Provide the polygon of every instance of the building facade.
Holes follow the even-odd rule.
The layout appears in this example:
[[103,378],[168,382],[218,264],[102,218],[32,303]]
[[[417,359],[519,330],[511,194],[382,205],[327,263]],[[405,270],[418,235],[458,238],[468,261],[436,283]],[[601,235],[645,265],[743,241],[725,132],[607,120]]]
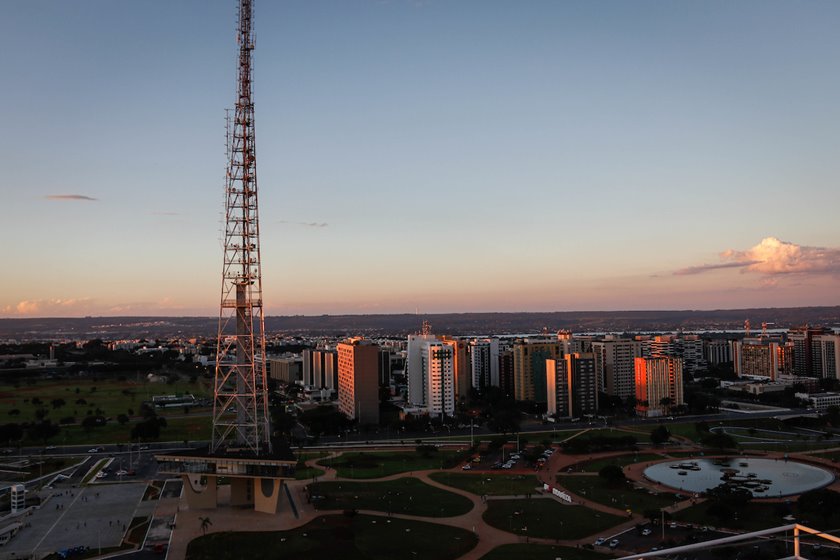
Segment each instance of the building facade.
[[669,414],[672,408],[684,404],[683,389],[683,368],[682,359],[664,356],[663,357],[635,358],[635,384],[636,412],[638,416],[653,417]]
[[337,345],[338,381],[338,410],[349,418],[357,420],[359,424],[374,425],[379,424],[379,347],[371,342],[359,337],[347,340]]

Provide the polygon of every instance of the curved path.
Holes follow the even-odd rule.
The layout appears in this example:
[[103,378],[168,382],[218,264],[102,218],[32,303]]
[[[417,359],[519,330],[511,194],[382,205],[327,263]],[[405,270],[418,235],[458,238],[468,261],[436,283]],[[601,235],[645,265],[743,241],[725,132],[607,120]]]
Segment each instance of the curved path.
[[[390,517],[448,525],[473,532],[478,538],[478,544],[458,560],[477,560],[499,545],[526,542],[525,537],[491,526],[482,519],[490,501],[518,498],[522,496],[492,496],[484,500],[476,494],[446,485],[430,478],[429,474],[442,471],[438,469],[398,473],[383,477],[370,479],[341,478],[335,469],[317,464],[342,453],[337,452],[323,457],[307,460],[306,466],[321,469],[323,473],[311,479],[288,481],[287,486],[296,506],[298,517],[294,516],[286,505],[283,512],[274,516],[247,510],[226,508],[200,511],[179,510],[177,525],[167,558],[178,560],[185,559],[187,545],[193,539],[201,535],[201,518],[208,517],[212,523],[207,532],[252,530],[257,531],[280,531],[298,528],[323,515],[342,513],[342,510],[317,510],[309,500],[306,488],[313,481],[381,482],[409,477],[418,479],[429,485],[468,498],[474,506],[470,511],[462,515],[444,518],[436,518],[367,510],[358,510],[363,514],[384,517]],[[602,534],[617,534],[634,527],[645,519],[636,512],[628,518],[626,512],[566,491],[574,502],[569,504],[548,494],[540,496],[570,507],[583,506],[593,510],[624,517],[628,520],[605,531],[597,532],[582,539],[562,540],[542,538],[527,538],[527,542],[556,545],[577,546],[589,543]],[[555,452],[543,468],[536,472],[539,482],[559,487],[556,481],[558,473],[567,474],[569,467],[578,463],[618,456],[627,455],[627,451],[616,451],[576,456]],[[628,478],[649,488],[667,492],[676,490],[645,480],[642,474],[647,465],[669,458],[671,452],[696,452],[697,448],[693,445],[676,449],[656,450],[663,458],[630,465],[624,468]],[[671,513],[694,505],[698,500],[687,499],[665,509]],[[831,460],[815,457],[802,457],[806,461],[832,467],[835,472],[837,467]],[[219,502],[224,503],[227,497],[227,487],[220,487]],[[512,470],[505,474],[533,474],[532,470]],[[462,472],[456,466],[450,472]]]

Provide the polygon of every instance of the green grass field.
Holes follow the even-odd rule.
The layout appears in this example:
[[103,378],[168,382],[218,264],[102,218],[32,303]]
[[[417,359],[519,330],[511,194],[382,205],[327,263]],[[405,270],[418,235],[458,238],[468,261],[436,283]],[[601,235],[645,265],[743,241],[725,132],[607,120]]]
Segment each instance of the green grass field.
[[187,560],[234,560],[244,558],[252,560],[276,560],[305,558],[309,560],[390,560],[394,558],[418,559],[455,560],[476,546],[477,539],[471,532],[439,524],[359,515],[352,517],[334,515],[321,517],[296,530],[277,532],[254,532],[214,533],[195,539],[189,543],[186,556]]
[[535,475],[479,474],[470,474],[445,471],[430,474],[430,478],[443,484],[479,495],[522,495],[535,493],[539,484]]
[[[339,481],[319,482],[309,485],[310,492],[317,509],[322,510],[369,510],[432,517],[448,517],[461,515],[470,511],[474,505],[467,498],[428,485],[416,479],[407,477],[389,481],[377,482],[355,482]],[[316,500],[315,496],[324,496]]]
[[649,453],[631,453],[623,455],[579,463],[575,467],[576,471],[597,473],[604,467],[608,465],[617,465],[622,467],[639,462],[644,462],[659,459],[666,459],[662,455]]
[[507,544],[495,548],[483,556],[479,560],[555,560],[559,558],[563,560],[600,560],[612,557],[598,553],[591,550],[559,546],[532,544]]
[[379,478],[395,474],[414,471],[446,468],[458,463],[461,458],[466,455],[462,452],[437,450],[425,456],[415,451],[373,452],[345,453],[338,457],[319,461],[319,465],[328,465],[336,469],[339,477],[362,479]]
[[[72,445],[102,443],[129,443],[132,425],[142,419],[139,415],[141,403],[157,395],[190,393],[199,398],[206,398],[209,394],[208,385],[201,380],[193,384],[183,382],[167,384],[127,381],[99,380],[46,380],[18,385],[0,385],[0,423],[20,423],[37,421],[39,415],[55,424],[60,424],[60,432],[46,441],[24,438],[22,445]],[[210,423],[208,409],[194,408],[187,412],[181,407],[170,409],[158,409],[158,414],[167,419],[167,426],[161,430],[159,440],[180,441],[210,438]],[[101,415],[110,419],[105,425],[86,429],[81,426],[82,420],[89,415]],[[115,420],[121,413],[129,417],[129,422],[122,426]],[[67,418],[75,419],[76,424],[61,424]]]
[[647,509],[657,509],[671,505],[676,501],[672,494],[651,495],[642,490],[635,490],[628,482],[618,488],[609,486],[604,479],[598,476],[576,476],[570,475],[566,476],[560,475],[558,479],[558,484],[563,487],[580,496],[602,504],[622,510],[629,509],[634,512],[641,512]]
[[488,509],[483,516],[485,521],[496,528],[518,534],[544,538],[563,539],[577,539],[597,534],[628,519],[594,511],[581,506],[563,505],[550,498],[530,498],[532,499],[488,500]]

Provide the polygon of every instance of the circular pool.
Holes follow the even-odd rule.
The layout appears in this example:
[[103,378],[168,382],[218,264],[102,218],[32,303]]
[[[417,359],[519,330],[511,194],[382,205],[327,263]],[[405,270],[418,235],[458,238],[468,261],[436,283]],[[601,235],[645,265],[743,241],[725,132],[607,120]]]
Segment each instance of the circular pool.
[[825,486],[834,481],[834,475],[825,469],[789,460],[783,460],[730,457],[730,458],[695,459],[657,463],[645,469],[644,475],[649,479],[680,490],[697,493],[725,484],[748,490],[757,498],[767,498],[794,495]]

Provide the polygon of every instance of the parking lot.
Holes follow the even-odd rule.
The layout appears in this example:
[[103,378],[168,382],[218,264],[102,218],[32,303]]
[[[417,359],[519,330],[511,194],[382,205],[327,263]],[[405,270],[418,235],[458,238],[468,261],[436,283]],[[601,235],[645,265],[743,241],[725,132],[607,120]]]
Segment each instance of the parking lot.
[[119,546],[140,502],[146,487],[144,482],[83,487],[79,488],[67,487],[53,489],[50,495],[38,509],[32,509],[30,514],[20,519],[24,526],[19,532],[3,549],[4,556],[26,556],[34,552],[37,557],[47,553],[75,546],[87,546],[94,549]]
[[493,470],[499,470],[503,471],[512,470],[538,470],[540,463],[543,463],[551,456],[554,450],[547,450],[539,457],[543,460],[536,464],[531,463],[523,457],[525,451],[518,452],[514,449],[504,449],[486,453],[469,461],[463,466],[463,470],[476,470],[480,471]]

